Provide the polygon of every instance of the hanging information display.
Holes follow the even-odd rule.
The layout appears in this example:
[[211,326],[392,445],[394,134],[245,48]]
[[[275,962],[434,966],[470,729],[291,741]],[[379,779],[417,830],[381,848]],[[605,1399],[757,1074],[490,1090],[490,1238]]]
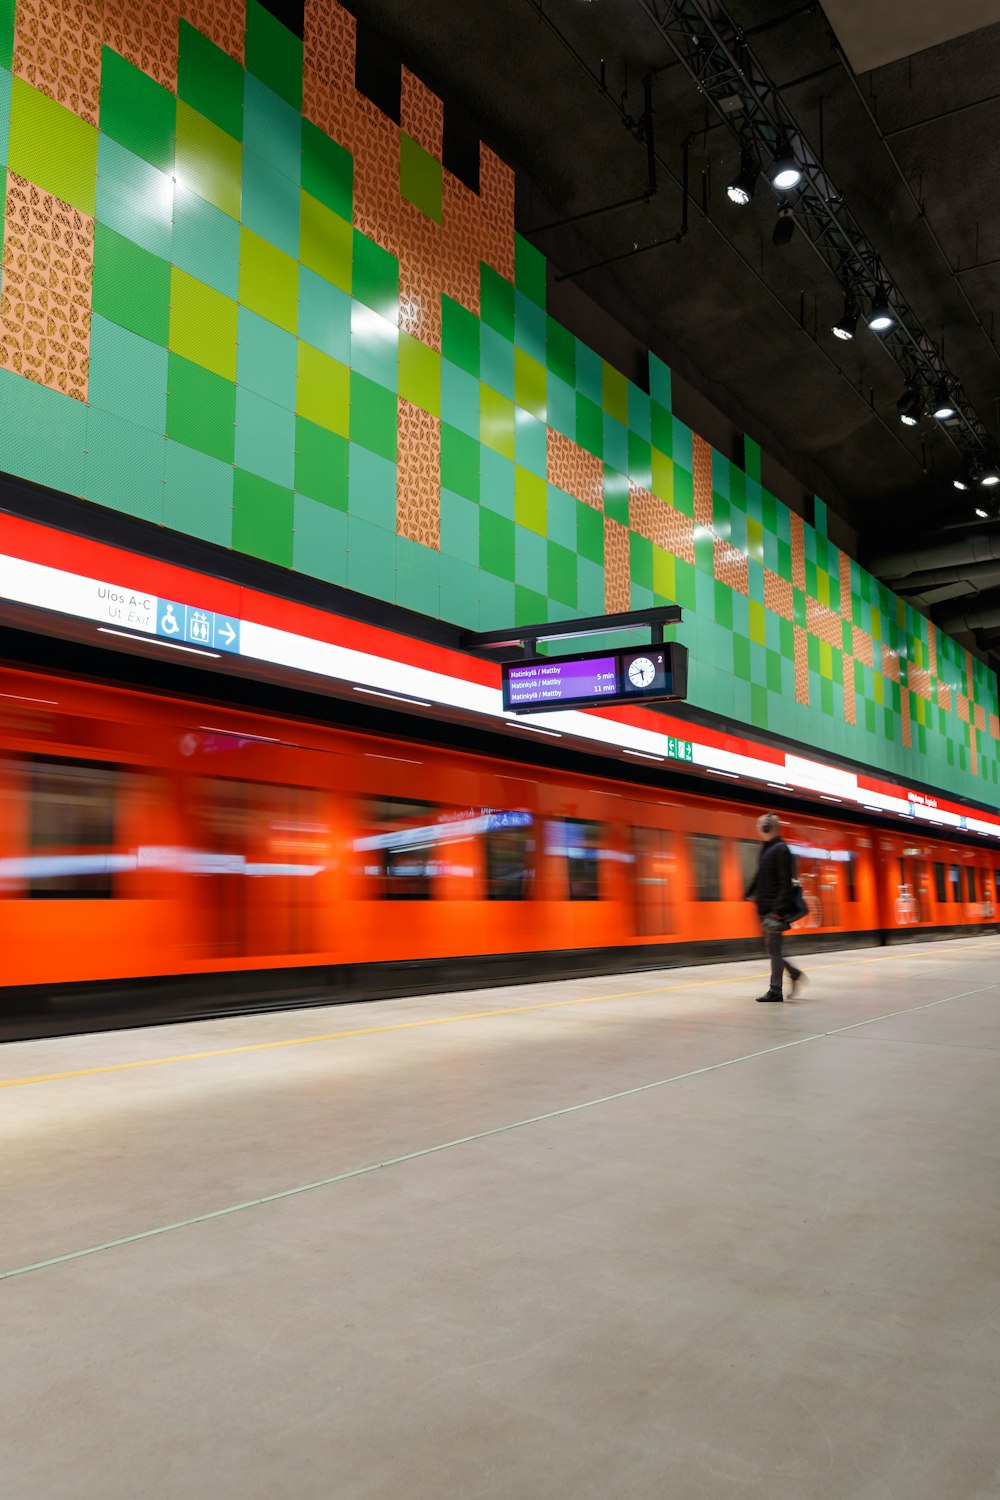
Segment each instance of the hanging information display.
[[502,664],[503,703],[506,712],[523,713],[639,701],[676,700],[687,697],[687,648],[674,642],[642,648],[631,648],[593,654],[558,657],[537,657],[530,660]]

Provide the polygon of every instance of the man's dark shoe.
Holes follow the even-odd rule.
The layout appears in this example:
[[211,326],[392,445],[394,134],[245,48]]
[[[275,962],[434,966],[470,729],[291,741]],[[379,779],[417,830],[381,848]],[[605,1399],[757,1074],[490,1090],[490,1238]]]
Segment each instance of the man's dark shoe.
[[807,982],[807,977],[802,970],[793,970],[791,977],[791,985],[789,993],[789,999],[794,999],[799,989],[804,982]]
[[762,996],[757,997],[757,1003],[770,1002],[779,1003],[783,1003],[783,994],[770,990]]

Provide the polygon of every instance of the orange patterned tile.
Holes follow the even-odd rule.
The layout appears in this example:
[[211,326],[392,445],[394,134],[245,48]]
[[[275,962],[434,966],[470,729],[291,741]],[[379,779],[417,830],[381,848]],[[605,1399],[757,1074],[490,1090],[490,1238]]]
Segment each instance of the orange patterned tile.
[[900,660],[898,653],[883,645],[881,649],[881,669],[884,676],[891,681],[899,683],[901,679]]
[[6,193],[6,226],[3,250],[2,299],[0,306],[0,366],[83,402],[87,401],[93,267],[94,221],[8,170]]
[[982,706],[978,704],[974,706],[974,720],[975,726],[979,731],[984,731],[986,727],[986,713]]
[[853,612],[852,607],[851,578],[851,559],[839,548],[837,552],[839,569],[840,591],[840,613],[845,620],[851,621]]
[[749,593],[748,559],[745,553],[734,547],[727,541],[716,539],[714,546],[714,578],[746,597]]
[[809,705],[808,639],[806,630],[799,626],[794,626],[795,697],[797,702],[804,705]]
[[926,669],[916,668],[913,664],[907,662],[907,684],[909,689],[927,701],[931,700],[931,683],[930,674]]
[[104,43],[171,92],[177,93],[178,59],[178,41],[180,10],[179,0],[160,0],[154,5],[139,4],[134,0],[104,0]]
[[955,695],[956,701],[956,709],[959,719],[964,723],[968,724],[971,718],[969,700],[966,694],[960,691],[956,691]]
[[430,548],[440,549],[440,422],[437,417],[418,408],[402,398],[398,399],[397,526],[397,533]]
[[932,676],[937,677],[938,673],[937,640],[936,642],[936,628],[933,623],[928,622],[929,664],[929,668]]
[[99,113],[101,50],[103,30],[102,8],[98,0],[18,0],[14,32],[13,73],[92,124],[98,124]]
[[604,519],[605,539],[605,611],[610,614],[628,611],[631,606],[629,529],[606,515]]
[[947,712],[951,712],[953,708],[952,695],[951,689],[944,683],[938,683],[937,688],[938,707]]
[[601,461],[552,428],[547,428],[547,480],[582,502],[603,511],[603,465]]
[[483,233],[481,258],[500,275],[513,283],[514,277],[514,172],[492,151],[482,143],[480,149],[480,195],[483,219]]
[[216,45],[242,65],[244,61],[245,45],[246,10],[244,0],[180,0],[182,17]]
[[764,604],[767,609],[787,620],[791,621],[794,616],[794,603],[791,583],[765,568],[764,575]]
[[808,631],[831,646],[839,650],[843,648],[843,623],[839,615],[816,601],[809,599],[807,603],[806,611]]
[[694,560],[693,525],[690,519],[658,497],[634,482],[628,481],[630,529],[659,547],[692,564]]
[[793,511],[790,516],[790,532],[792,563],[792,580],[794,588],[805,589],[804,527],[802,518]]
[[440,226],[423,215],[419,209],[404,200],[399,204],[401,219],[400,288],[399,327],[440,353],[441,347],[441,323]]
[[904,689],[901,693],[901,730],[902,744],[907,748],[911,748],[912,741],[911,730],[911,714],[909,693]]
[[695,524],[710,532],[713,530],[712,472],[712,446],[696,434],[692,434],[692,452]]
[[874,644],[872,638],[869,634],[854,625],[852,629],[853,641],[853,654],[855,658],[869,667],[874,668]]
[[440,162],[442,156],[443,138],[443,103],[425,84],[404,66],[401,72],[401,128]]
[[996,714],[990,713],[989,718],[989,730],[990,734],[993,739],[1000,739],[1000,717]]
[[975,734],[970,737],[970,768],[973,775],[978,775],[978,752]]

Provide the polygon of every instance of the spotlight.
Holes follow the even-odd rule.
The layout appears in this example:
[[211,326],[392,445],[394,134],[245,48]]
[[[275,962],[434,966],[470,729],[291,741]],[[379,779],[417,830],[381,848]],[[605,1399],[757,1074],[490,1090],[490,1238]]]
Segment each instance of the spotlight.
[[944,421],[953,418],[956,414],[956,409],[950,396],[946,380],[942,378],[936,388],[932,405],[932,414],[936,420]]
[[795,225],[792,207],[785,205],[779,209],[779,215],[772,234],[772,242],[775,246],[780,247],[788,244],[793,237]]
[[771,179],[773,187],[781,192],[787,192],[799,185],[803,175],[786,138],[782,135],[778,141],[775,157],[771,169]]
[[992,488],[1000,483],[1000,469],[995,463],[991,462],[984,467],[979,476],[979,482],[982,487]]
[[975,507],[975,513],[977,517],[984,519],[988,519],[988,512],[980,507]]
[[884,285],[878,285],[869,312],[867,320],[867,326],[874,331],[885,332],[893,326],[896,320],[889,304],[888,291]]
[[856,302],[851,292],[846,292],[843,312],[832,326],[832,332],[838,338],[848,342],[854,338],[859,314]]
[[752,153],[744,146],[742,153],[739,173],[727,187],[727,193],[730,200],[738,206],[747,206],[753,197],[760,168]]
[[897,411],[899,419],[904,425],[914,427],[918,425],[922,414],[922,400],[919,392],[912,387],[908,387],[902,394],[897,403]]
[[967,470],[963,470],[962,474],[952,479],[953,486],[956,490],[963,491],[967,491],[970,487],[972,480],[971,476]]

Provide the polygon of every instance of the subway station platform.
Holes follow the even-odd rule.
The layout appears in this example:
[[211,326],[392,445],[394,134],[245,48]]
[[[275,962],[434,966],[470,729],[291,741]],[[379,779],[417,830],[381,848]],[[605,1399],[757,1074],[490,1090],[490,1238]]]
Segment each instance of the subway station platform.
[[1000,1492],[1000,1127],[1000,940],[986,938],[818,956],[805,964],[811,980],[794,1004],[759,1006],[764,964],[737,964],[273,1014],[9,1045],[0,1050],[3,1493],[15,1500],[212,1497],[216,1500],[607,1500],[994,1500]]

